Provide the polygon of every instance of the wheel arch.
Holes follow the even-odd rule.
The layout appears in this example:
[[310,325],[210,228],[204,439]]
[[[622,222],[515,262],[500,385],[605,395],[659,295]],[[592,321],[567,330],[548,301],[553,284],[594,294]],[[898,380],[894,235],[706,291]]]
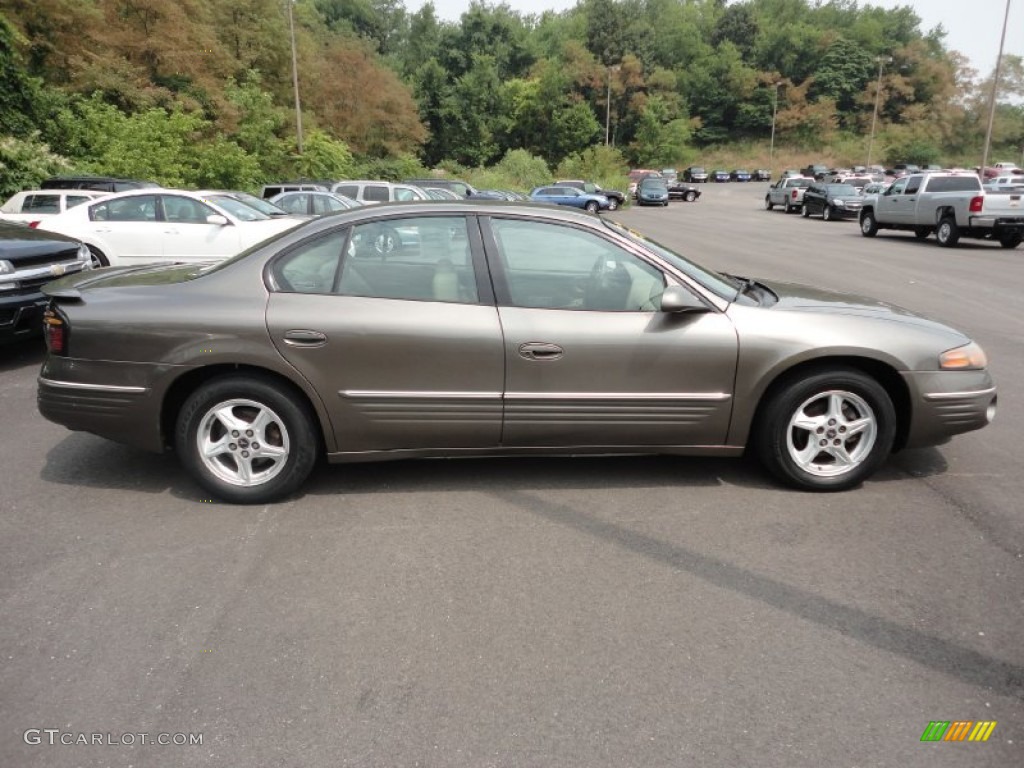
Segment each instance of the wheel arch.
[[228,375],[250,375],[281,386],[290,391],[308,411],[315,423],[320,440],[317,450],[321,455],[333,448],[333,436],[329,420],[321,405],[299,384],[281,373],[265,367],[246,364],[216,363],[187,371],[173,381],[164,394],[161,402],[160,417],[160,429],[161,439],[165,447],[173,447],[173,441],[178,415],[189,396],[206,383],[214,379]]
[[794,380],[816,373],[842,368],[854,369],[875,379],[886,391],[892,401],[897,420],[895,440],[893,450],[900,450],[906,443],[912,419],[912,409],[909,389],[896,368],[884,361],[869,357],[854,355],[829,355],[800,361],[779,370],[773,371],[762,387],[751,417],[745,425],[733,425],[730,432],[746,427],[746,434],[730,435],[729,443],[733,445],[749,444],[751,436],[758,429],[766,407],[778,391]]

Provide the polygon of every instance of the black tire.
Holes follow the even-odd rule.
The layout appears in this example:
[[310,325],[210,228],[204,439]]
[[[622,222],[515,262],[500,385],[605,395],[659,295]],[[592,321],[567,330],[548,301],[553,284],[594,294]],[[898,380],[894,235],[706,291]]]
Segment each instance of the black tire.
[[[752,440],[758,456],[769,471],[784,483],[803,490],[816,491],[841,491],[856,486],[876,471],[889,455],[895,439],[896,425],[895,409],[887,392],[875,379],[855,369],[837,368],[810,372],[782,383],[770,393],[760,413]],[[832,448],[828,443],[843,440],[841,448],[858,461],[849,468],[828,475],[810,471],[799,464],[790,452],[813,450],[811,435],[818,441],[817,434],[790,425],[790,421],[809,403],[814,404],[832,392],[841,392],[852,400],[844,402],[842,418],[870,416],[874,424],[874,434],[867,430],[843,439],[825,420],[821,428],[827,430],[821,437],[827,445],[807,460],[813,462]],[[819,465],[826,474],[834,465],[824,461]],[[854,400],[862,401],[855,408]],[[826,413],[819,418],[828,419]]]
[[774,205],[770,200],[770,199],[767,195],[765,198],[765,209],[769,211],[773,211]]
[[831,205],[824,205],[822,212],[822,220],[826,222],[832,221],[834,214],[834,210]]
[[926,240],[929,236],[932,230],[928,227],[915,227],[913,231],[916,239],[921,241]]
[[100,268],[109,266],[110,264],[109,260],[101,250],[91,245],[87,246],[90,252],[93,268]]
[[1013,235],[1008,235],[1003,237],[999,240],[1001,248],[1009,249],[1013,249],[1019,246],[1024,239],[1021,235],[1017,234]]
[[954,247],[958,244],[960,236],[959,230],[954,218],[950,216],[946,216],[939,221],[936,230],[936,238],[940,246],[947,247]]
[[[319,456],[320,438],[315,426],[316,421],[307,404],[285,387],[268,377],[257,375],[229,375],[209,380],[189,396],[176,417],[175,446],[184,467],[200,486],[214,496],[230,503],[249,504],[264,504],[283,498],[297,490],[310,474]],[[245,449],[255,452],[261,448],[257,440],[262,437],[267,446],[287,447],[280,469],[264,482],[246,485],[233,483],[217,475],[199,454],[199,432],[211,423],[210,434],[229,439],[222,422],[214,417],[214,409],[229,409],[244,422],[246,413],[254,411],[253,405],[268,409],[272,417],[262,432],[257,427],[251,435],[242,434],[238,443],[231,443],[232,449],[221,454],[238,467],[242,465],[234,456],[248,456]],[[248,466],[258,470],[269,461],[253,455]],[[231,474],[231,464],[210,458],[209,463],[221,467],[224,473]]]
[[687,192],[684,196],[684,200],[687,202],[692,202],[696,200],[698,195],[692,190]]
[[810,215],[809,206],[805,203],[801,206],[801,216],[807,219]]
[[595,201],[591,200],[586,203],[585,210],[591,213],[597,213],[599,209],[599,204]]
[[875,237],[878,231],[878,225],[872,210],[868,209],[861,212],[859,223],[861,234],[866,237]]
[[613,197],[609,197],[609,204],[608,211],[616,211],[619,207],[619,203],[618,199]]

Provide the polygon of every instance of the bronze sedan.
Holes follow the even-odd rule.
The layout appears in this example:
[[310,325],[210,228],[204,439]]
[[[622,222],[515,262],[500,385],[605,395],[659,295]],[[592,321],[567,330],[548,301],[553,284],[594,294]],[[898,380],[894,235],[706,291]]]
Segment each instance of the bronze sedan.
[[38,383],[40,413],[56,423],[154,451],[174,449],[199,484],[222,500],[264,503],[296,492],[322,454],[331,462],[470,455],[642,453],[737,456],[750,446],[777,477],[798,489],[842,490],[862,482],[897,448],[941,443],[952,435],[984,427],[995,415],[996,393],[982,349],[957,330],[881,302],[794,285],[714,273],[621,226],[581,212],[512,203],[415,203],[364,207],[305,223],[218,265],[157,265],[104,269],[48,284],[47,354]]

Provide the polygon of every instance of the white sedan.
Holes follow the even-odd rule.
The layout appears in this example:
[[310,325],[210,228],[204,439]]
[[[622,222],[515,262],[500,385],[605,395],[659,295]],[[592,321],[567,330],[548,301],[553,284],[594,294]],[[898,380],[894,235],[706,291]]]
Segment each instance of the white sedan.
[[167,261],[206,261],[226,259],[253,245],[299,224],[302,220],[284,217],[271,218],[238,201],[221,196],[215,202],[198,193],[178,190],[144,189],[109,195],[91,204],[84,204],[43,221],[37,228],[68,235],[85,243],[92,253],[95,266],[130,265]]
[[83,203],[108,195],[107,192],[81,189],[69,190],[53,189],[49,190],[28,190],[17,193],[0,206],[0,220],[3,220],[35,227],[45,218],[62,213]]

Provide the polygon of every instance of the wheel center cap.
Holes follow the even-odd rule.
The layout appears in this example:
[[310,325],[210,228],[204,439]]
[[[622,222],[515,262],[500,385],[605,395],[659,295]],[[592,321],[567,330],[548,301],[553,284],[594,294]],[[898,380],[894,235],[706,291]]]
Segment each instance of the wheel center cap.
[[833,438],[837,435],[836,430],[830,428],[827,432],[827,436],[830,438]]
[[249,442],[247,439],[243,438],[238,440],[238,444],[243,448],[247,448],[249,446]]

